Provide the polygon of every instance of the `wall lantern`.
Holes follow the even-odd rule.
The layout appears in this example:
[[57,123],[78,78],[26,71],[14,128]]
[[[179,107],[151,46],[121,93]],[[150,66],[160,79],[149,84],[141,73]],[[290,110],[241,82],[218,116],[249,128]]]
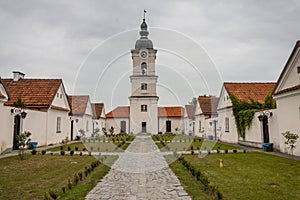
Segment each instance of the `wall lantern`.
[[25,119],[27,115],[27,113],[21,108],[12,108],[11,110],[11,114],[16,115],[20,115],[22,119]]
[[273,116],[273,113],[269,111],[260,111],[260,114],[258,116],[259,121],[261,121],[261,123],[264,119],[268,119]]

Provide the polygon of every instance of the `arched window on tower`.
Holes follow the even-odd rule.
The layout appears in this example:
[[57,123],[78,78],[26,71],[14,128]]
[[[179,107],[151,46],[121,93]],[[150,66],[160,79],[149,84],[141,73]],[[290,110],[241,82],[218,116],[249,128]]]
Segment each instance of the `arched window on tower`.
[[142,75],[147,75],[147,65],[144,61],[141,65],[141,71]]

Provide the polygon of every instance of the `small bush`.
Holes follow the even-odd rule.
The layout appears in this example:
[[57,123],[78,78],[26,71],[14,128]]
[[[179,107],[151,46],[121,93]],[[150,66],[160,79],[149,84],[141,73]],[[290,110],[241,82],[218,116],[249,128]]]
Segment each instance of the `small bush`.
[[243,152],[246,153],[246,150],[244,148]]
[[225,154],[228,154],[228,150],[226,148],[225,150]]
[[34,149],[32,149],[31,153],[32,155],[36,155],[37,151]]
[[65,148],[62,146],[60,146],[60,150],[63,150]]
[[83,148],[83,151],[86,151],[86,148]]
[[46,150],[42,150],[41,153],[43,155],[47,154],[46,153]]
[[233,153],[237,153],[237,150],[235,149],[234,148]]
[[68,189],[70,189],[71,191],[72,187],[72,183],[70,179],[68,181]]
[[50,155],[53,155],[53,152],[51,152]]
[[192,155],[194,155],[194,151],[192,149],[191,154]]
[[78,176],[81,181],[83,178],[83,173],[82,172],[78,172]]
[[49,194],[52,199],[57,199],[58,197],[58,195],[55,191],[49,190]]
[[82,156],[82,152],[81,151],[79,155]]
[[74,150],[71,150],[70,153],[71,156],[75,155],[74,154]]
[[63,157],[65,155],[65,151],[61,150],[60,153]]
[[78,175],[77,175],[75,172],[73,181],[76,186],[77,184],[78,183],[80,179]]
[[68,151],[71,151],[71,147],[69,146],[67,147]]
[[76,145],[75,147],[75,151],[78,151],[78,147]]

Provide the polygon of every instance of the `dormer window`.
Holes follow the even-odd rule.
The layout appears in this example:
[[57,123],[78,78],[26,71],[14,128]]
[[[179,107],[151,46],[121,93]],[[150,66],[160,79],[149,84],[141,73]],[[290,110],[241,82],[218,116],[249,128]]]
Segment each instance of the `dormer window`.
[[297,69],[297,73],[300,74],[300,66],[298,66]]
[[57,96],[58,99],[59,97],[59,93],[58,92],[56,96]]
[[147,75],[147,65],[144,61],[141,65],[141,71],[142,75]]

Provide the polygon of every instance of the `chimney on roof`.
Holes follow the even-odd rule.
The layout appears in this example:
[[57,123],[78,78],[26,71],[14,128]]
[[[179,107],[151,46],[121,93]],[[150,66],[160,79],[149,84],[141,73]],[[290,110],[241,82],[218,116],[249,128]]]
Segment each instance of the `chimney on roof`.
[[19,81],[20,79],[24,79],[25,75],[24,73],[17,71],[13,71],[13,81]]

